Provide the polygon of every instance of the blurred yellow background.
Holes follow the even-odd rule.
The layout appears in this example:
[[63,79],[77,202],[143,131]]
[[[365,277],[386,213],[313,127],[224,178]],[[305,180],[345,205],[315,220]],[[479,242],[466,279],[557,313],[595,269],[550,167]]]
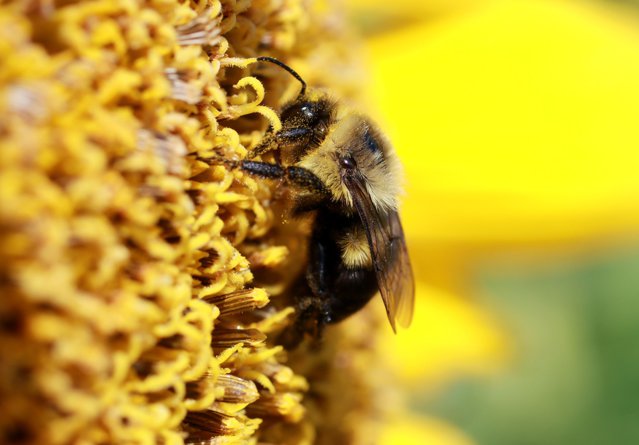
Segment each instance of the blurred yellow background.
[[639,207],[639,2],[594,1],[348,0],[347,11],[364,35],[371,71],[371,100],[405,164],[406,178],[403,219],[418,283],[417,313],[412,328],[389,340],[388,348],[399,376],[409,388],[408,411],[383,437],[384,444],[616,444],[639,443],[639,403],[634,400],[639,384]]

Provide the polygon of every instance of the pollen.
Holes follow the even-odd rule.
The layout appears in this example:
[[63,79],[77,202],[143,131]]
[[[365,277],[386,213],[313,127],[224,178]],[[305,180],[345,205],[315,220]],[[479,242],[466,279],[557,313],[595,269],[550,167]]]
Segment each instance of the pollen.
[[290,324],[294,312],[282,295],[292,277],[287,271],[300,264],[299,234],[295,223],[281,221],[281,189],[235,170],[231,163],[245,158],[270,130],[281,126],[277,113],[298,86],[287,74],[259,66],[254,57],[271,54],[294,63],[310,84],[325,83],[347,96],[358,90],[360,75],[356,69],[342,70],[355,59],[343,43],[352,39],[347,29],[340,29],[323,3],[268,0],[187,2],[168,0],[66,2],[13,0],[0,5],[0,332],[0,397],[4,403],[0,424],[0,442],[44,444],[96,443],[131,444],[182,444],[307,443],[322,436],[329,443],[348,443],[347,437],[367,437],[371,430],[341,427],[336,417],[347,410],[354,419],[378,418],[380,409],[365,370],[375,362],[374,337],[375,315],[365,315],[369,328],[353,330],[337,326],[318,350],[308,346],[289,353],[278,342],[278,334]]

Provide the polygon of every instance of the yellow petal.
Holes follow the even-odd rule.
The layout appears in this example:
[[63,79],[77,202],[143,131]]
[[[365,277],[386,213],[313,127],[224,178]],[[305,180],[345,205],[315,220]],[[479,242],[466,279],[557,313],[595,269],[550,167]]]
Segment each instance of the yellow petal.
[[447,20],[407,29],[370,41],[375,87],[371,89],[380,106],[388,129],[406,166],[408,185],[403,218],[409,239],[421,249],[472,242],[477,244],[581,241],[639,229],[639,124],[639,27],[630,19],[588,2],[495,2]]
[[391,363],[400,379],[412,386],[431,387],[448,383],[456,377],[466,374],[485,375],[502,369],[510,354],[509,345],[505,335],[498,323],[484,310],[478,307],[473,303],[446,292],[435,290],[418,281],[415,314],[410,329],[384,337],[388,353],[394,357]]

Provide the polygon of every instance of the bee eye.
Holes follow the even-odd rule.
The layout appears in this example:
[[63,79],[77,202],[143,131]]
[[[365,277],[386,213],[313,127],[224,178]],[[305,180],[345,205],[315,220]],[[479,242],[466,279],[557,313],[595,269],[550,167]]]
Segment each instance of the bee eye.
[[351,157],[340,158],[340,163],[342,167],[348,170],[352,170],[356,168],[356,164],[355,160]]
[[375,153],[379,153],[382,151],[378,142],[375,137],[371,134],[370,130],[367,130],[364,134],[364,141],[366,145],[366,146],[371,152]]

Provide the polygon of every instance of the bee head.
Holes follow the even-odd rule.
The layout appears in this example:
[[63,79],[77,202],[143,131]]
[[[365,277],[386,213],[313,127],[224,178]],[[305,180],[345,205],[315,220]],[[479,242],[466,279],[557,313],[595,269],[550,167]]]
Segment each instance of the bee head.
[[282,124],[282,129],[277,133],[276,137],[281,148],[290,149],[291,162],[297,162],[304,154],[320,145],[325,139],[334,120],[335,103],[325,96],[313,92],[300,97],[283,108],[280,117]]
[[330,190],[333,200],[353,209],[353,198],[348,184],[358,183],[364,186],[373,205],[381,211],[396,210],[397,200],[401,187],[401,176],[400,165],[390,143],[371,121],[367,118],[344,109],[340,112],[321,145],[303,157],[299,165],[313,172]]
[[300,82],[302,88],[297,98],[283,107],[280,116],[282,127],[274,136],[281,151],[282,157],[287,163],[296,164],[312,172],[326,185],[332,196],[334,202],[341,204],[354,211],[353,196],[348,184],[357,184],[364,188],[373,206],[382,211],[396,210],[401,183],[400,164],[389,142],[373,123],[367,118],[352,112],[318,90],[307,91],[307,85],[298,73],[282,62],[271,57],[256,57],[257,61],[272,63],[282,68]]

